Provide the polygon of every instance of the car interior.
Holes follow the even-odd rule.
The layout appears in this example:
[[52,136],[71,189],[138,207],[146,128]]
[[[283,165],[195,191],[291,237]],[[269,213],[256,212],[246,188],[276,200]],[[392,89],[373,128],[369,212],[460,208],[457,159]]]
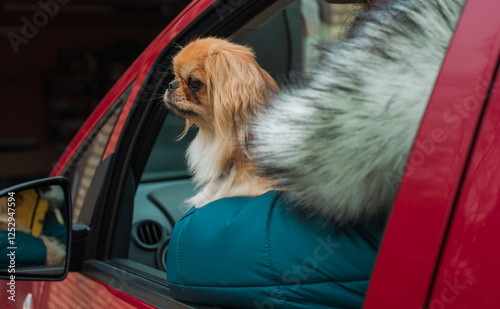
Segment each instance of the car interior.
[[[182,140],[176,141],[184,129],[184,120],[169,113],[150,154],[135,195],[132,228],[128,256],[128,260],[137,262],[155,269],[166,271],[166,256],[170,235],[174,225],[191,206],[184,203],[186,199],[194,195],[196,189],[190,179],[185,160],[185,150],[196,134],[196,128],[192,128]],[[254,49],[259,64],[266,70],[281,84],[286,83],[296,72],[310,73],[318,63],[319,57],[314,45],[325,41],[332,42],[340,39],[345,32],[346,23],[353,9],[353,4],[330,4],[324,1],[302,0],[293,2],[284,8],[281,2],[281,7],[271,6],[232,35],[231,39],[235,42],[250,46]]]

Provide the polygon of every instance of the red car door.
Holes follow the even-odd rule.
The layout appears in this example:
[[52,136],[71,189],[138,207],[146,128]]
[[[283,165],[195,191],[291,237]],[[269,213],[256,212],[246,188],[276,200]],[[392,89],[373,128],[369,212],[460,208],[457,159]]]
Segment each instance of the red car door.
[[[498,287],[498,278],[495,285],[488,275],[485,281],[478,282],[466,293],[460,290],[465,279],[472,270],[471,266],[463,267],[472,260],[482,261],[481,270],[473,270],[484,274],[489,269],[498,274],[498,245],[494,241],[492,235],[481,243],[485,247],[460,255],[454,254],[464,246],[480,245],[472,240],[475,234],[465,234],[464,212],[475,215],[485,214],[481,209],[474,206],[484,202],[476,189],[473,201],[470,196],[472,188],[481,188],[487,192],[496,191],[497,197],[489,202],[490,207],[498,206],[498,179],[487,184],[480,177],[471,178],[477,169],[493,172],[499,163],[477,162],[486,156],[485,151],[494,151],[494,140],[498,142],[498,131],[493,133],[491,121],[498,116],[498,86],[490,99],[490,89],[498,84],[494,79],[500,52],[500,19],[497,13],[500,9],[499,1],[481,1],[469,0],[465,5],[426,111],[404,175],[379,254],[365,304],[365,308],[423,308],[432,305],[436,308],[442,308],[452,299],[468,300],[454,302],[454,308],[485,308],[482,304],[495,300],[498,307],[498,293],[492,292],[492,286]],[[470,295],[483,289],[482,296],[489,292],[491,296],[481,300]],[[480,136],[487,135],[485,127],[489,127],[490,134],[483,139],[476,139],[476,134],[481,126]],[[483,256],[481,250],[489,247],[492,255]],[[492,213],[488,221],[496,221],[499,214]],[[474,157],[469,157],[476,142]],[[486,108],[486,118],[481,118]],[[462,298],[449,293],[461,294]],[[478,163],[487,165],[478,167]]]
[[447,232],[428,305],[432,308],[496,308],[500,302],[500,246],[498,245],[500,220],[500,81],[498,69],[496,78],[489,89],[482,89],[489,97],[471,155],[455,208],[452,214],[450,225]]

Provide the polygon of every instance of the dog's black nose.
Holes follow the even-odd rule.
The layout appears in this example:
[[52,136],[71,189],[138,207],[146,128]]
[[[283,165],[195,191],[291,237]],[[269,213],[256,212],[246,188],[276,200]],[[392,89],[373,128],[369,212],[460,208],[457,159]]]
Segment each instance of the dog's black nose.
[[174,90],[178,88],[179,87],[179,83],[174,81],[173,81],[169,83],[169,90]]

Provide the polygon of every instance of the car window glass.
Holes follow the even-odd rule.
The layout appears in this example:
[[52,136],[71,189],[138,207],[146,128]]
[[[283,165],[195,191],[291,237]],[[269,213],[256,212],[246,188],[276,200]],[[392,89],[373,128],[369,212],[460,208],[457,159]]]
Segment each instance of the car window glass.
[[114,103],[87,138],[77,152],[74,157],[66,167],[62,174],[70,180],[72,188],[73,206],[73,222],[77,222],[79,217],[80,211],[86,196],[96,170],[101,161],[108,142],[120,113],[132,87],[131,85],[123,95]]

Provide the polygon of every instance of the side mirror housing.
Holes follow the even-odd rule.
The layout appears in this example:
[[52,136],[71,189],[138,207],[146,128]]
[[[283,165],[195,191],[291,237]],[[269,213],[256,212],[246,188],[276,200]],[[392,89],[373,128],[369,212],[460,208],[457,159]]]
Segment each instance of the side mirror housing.
[[65,279],[68,273],[71,248],[72,228],[72,212],[69,181],[63,177],[53,177],[34,181],[11,187],[0,191],[0,279],[7,280],[15,283],[16,280],[47,281],[59,281]]

